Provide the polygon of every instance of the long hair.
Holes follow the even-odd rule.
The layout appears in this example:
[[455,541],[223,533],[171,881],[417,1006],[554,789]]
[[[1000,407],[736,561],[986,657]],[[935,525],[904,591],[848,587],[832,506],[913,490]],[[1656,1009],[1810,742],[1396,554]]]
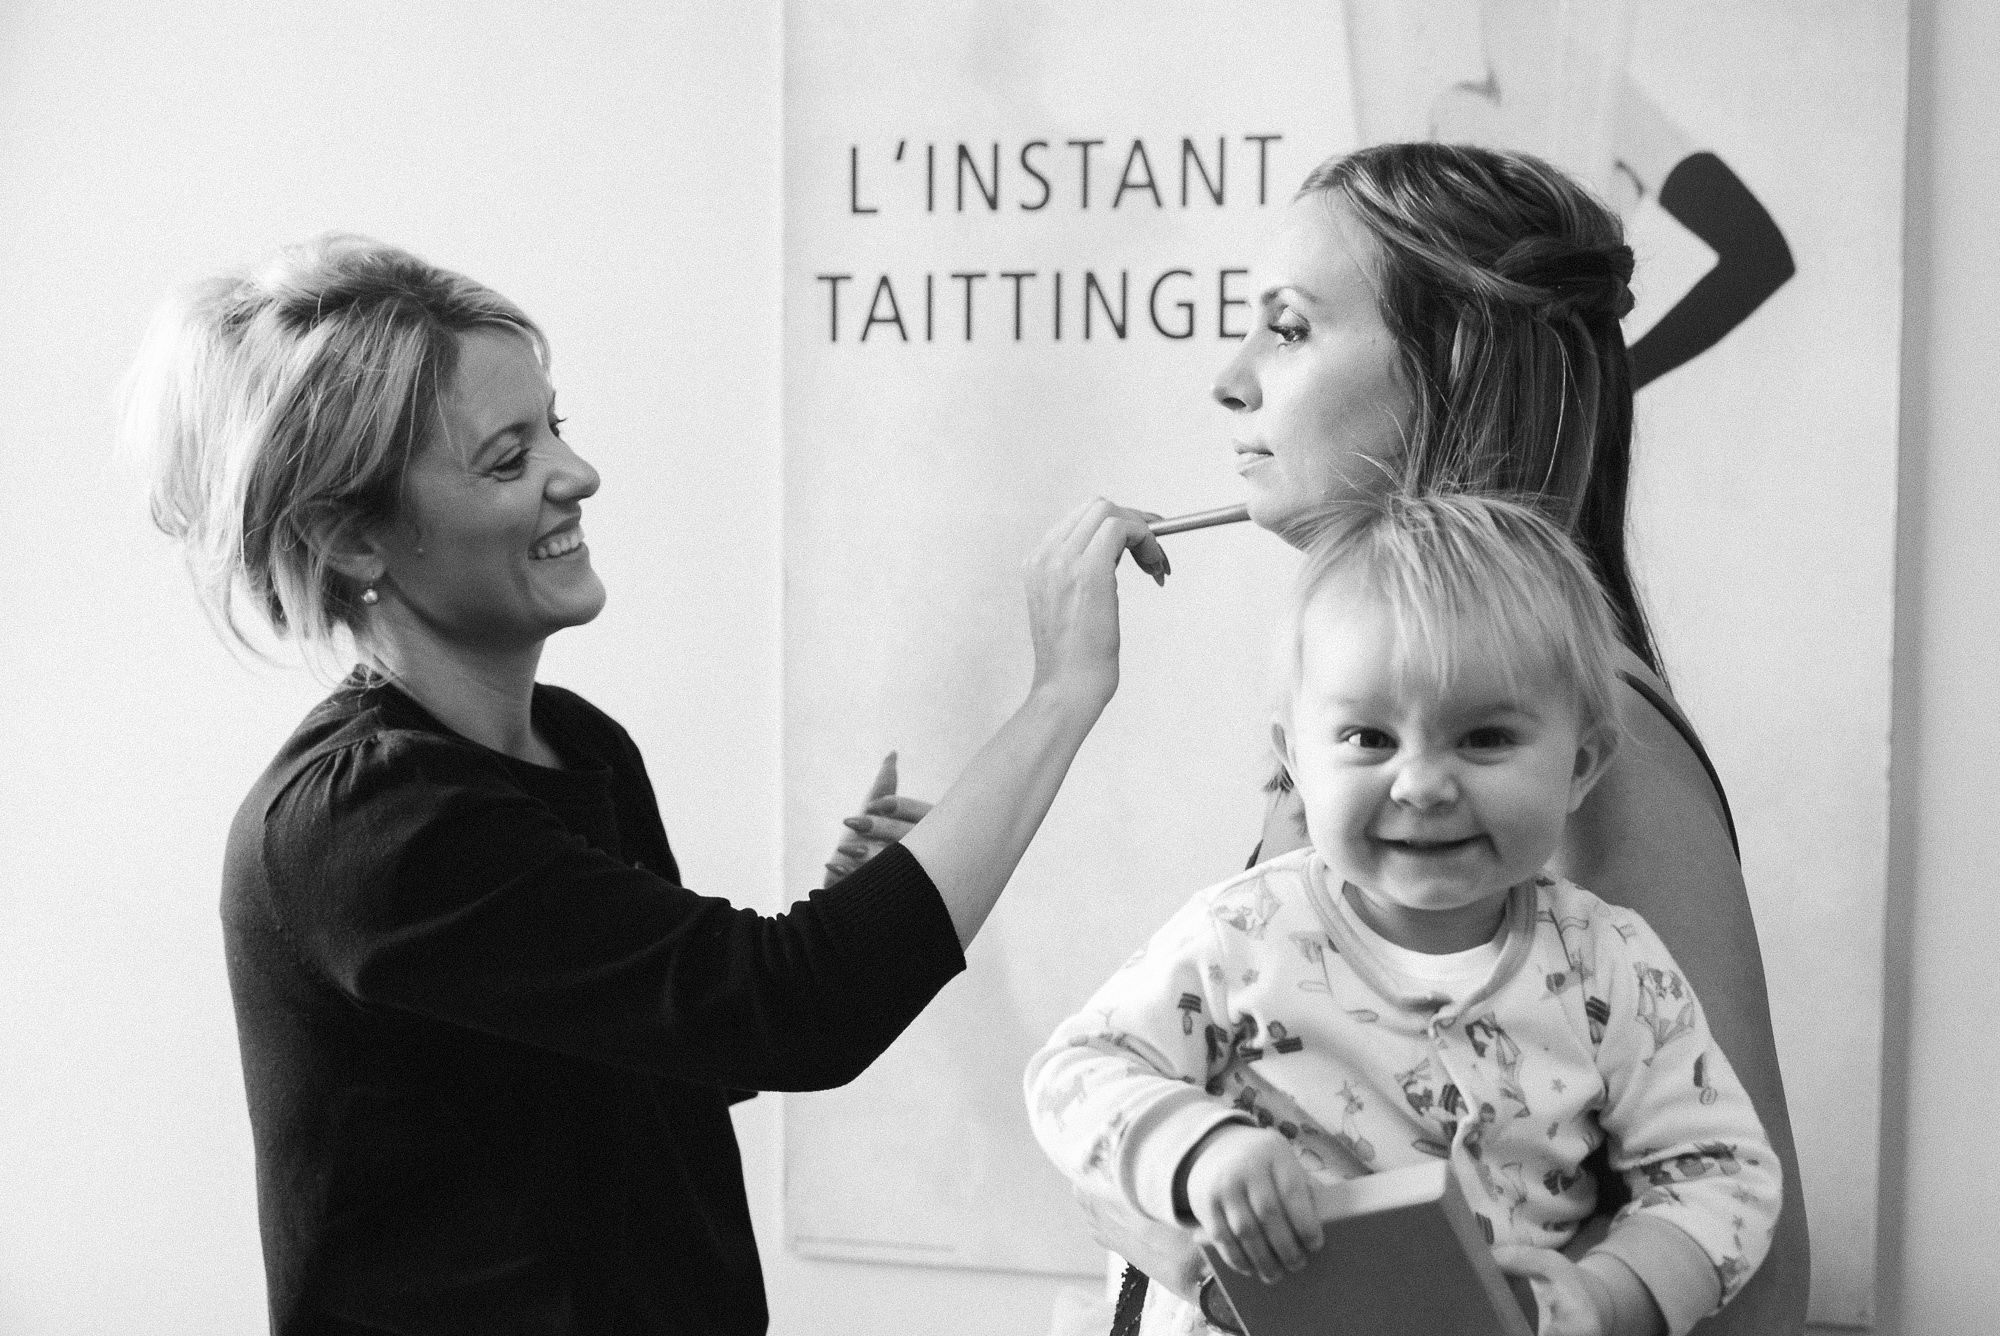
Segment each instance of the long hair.
[[1657,673],[1661,661],[1626,558],[1626,530],[1632,430],[1632,370],[1619,320],[1631,309],[1632,255],[1615,215],[1564,173],[1529,155],[1426,142],[1379,145],[1324,162],[1305,179],[1299,197],[1323,193],[1342,202],[1377,244],[1381,314],[1394,339],[1415,407],[1395,483],[1406,494],[1443,490],[1531,496],[1577,538],[1619,615],[1619,637]]
[[152,463],[151,514],[156,525],[179,543],[205,607],[221,629],[254,652],[238,606],[245,602],[279,636],[314,650],[357,628],[361,593],[331,563],[356,532],[394,518],[407,463],[433,439],[458,366],[460,333],[494,326],[519,331],[547,366],[547,340],[520,308],[484,286],[390,246],[357,236],[328,235],[287,248],[256,270],[213,277],[172,296],[158,312],[124,388],[124,437]]

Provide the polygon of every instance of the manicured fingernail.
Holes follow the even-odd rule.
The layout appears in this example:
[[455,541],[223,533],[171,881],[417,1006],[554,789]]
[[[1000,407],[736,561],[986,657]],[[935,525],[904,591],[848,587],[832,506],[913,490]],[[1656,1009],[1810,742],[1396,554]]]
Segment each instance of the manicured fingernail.
[[872,823],[867,817],[849,817],[843,819],[843,824],[858,832],[866,832],[872,829]]

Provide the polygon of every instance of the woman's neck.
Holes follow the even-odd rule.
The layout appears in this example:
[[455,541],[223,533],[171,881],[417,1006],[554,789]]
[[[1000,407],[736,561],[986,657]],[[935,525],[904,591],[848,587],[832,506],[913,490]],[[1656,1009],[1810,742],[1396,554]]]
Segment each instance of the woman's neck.
[[508,651],[475,650],[440,642],[429,636],[397,636],[372,648],[373,665],[451,730],[485,747],[534,764],[556,767],[561,760],[534,731],[532,717],[533,688],[543,642]]

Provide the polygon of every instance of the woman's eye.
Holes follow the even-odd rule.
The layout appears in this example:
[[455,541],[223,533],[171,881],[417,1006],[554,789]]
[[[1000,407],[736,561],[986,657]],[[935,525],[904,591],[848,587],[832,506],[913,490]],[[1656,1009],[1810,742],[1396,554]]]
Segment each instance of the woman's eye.
[[1306,324],[1295,317],[1287,315],[1271,323],[1267,327],[1282,345],[1291,345],[1303,341],[1308,331]]
[[496,476],[507,477],[517,476],[524,470],[529,451],[522,449],[510,453],[499,460],[492,466],[492,471]]
[[552,414],[549,419],[548,425],[551,433],[559,437],[561,436],[561,427],[568,419],[558,416]]

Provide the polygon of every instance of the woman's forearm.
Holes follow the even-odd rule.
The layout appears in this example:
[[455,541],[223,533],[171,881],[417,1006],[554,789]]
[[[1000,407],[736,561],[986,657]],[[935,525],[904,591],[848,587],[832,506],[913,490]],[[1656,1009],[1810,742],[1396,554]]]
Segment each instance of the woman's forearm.
[[924,867],[944,900],[962,947],[969,945],[987,917],[1050,808],[1071,763],[1109,698],[1089,690],[1039,685],[980,751],[928,814],[903,838],[903,845]]
[[975,756],[944,796],[902,841],[936,884],[963,946],[971,944],[1048,811],[1079,748],[1117,688],[1119,646],[1117,568],[1128,549],[1141,569],[1164,583],[1167,559],[1140,515],[1099,498],[1080,506],[1053,529],[1025,564],[1024,575],[1035,670],[1027,699]]

